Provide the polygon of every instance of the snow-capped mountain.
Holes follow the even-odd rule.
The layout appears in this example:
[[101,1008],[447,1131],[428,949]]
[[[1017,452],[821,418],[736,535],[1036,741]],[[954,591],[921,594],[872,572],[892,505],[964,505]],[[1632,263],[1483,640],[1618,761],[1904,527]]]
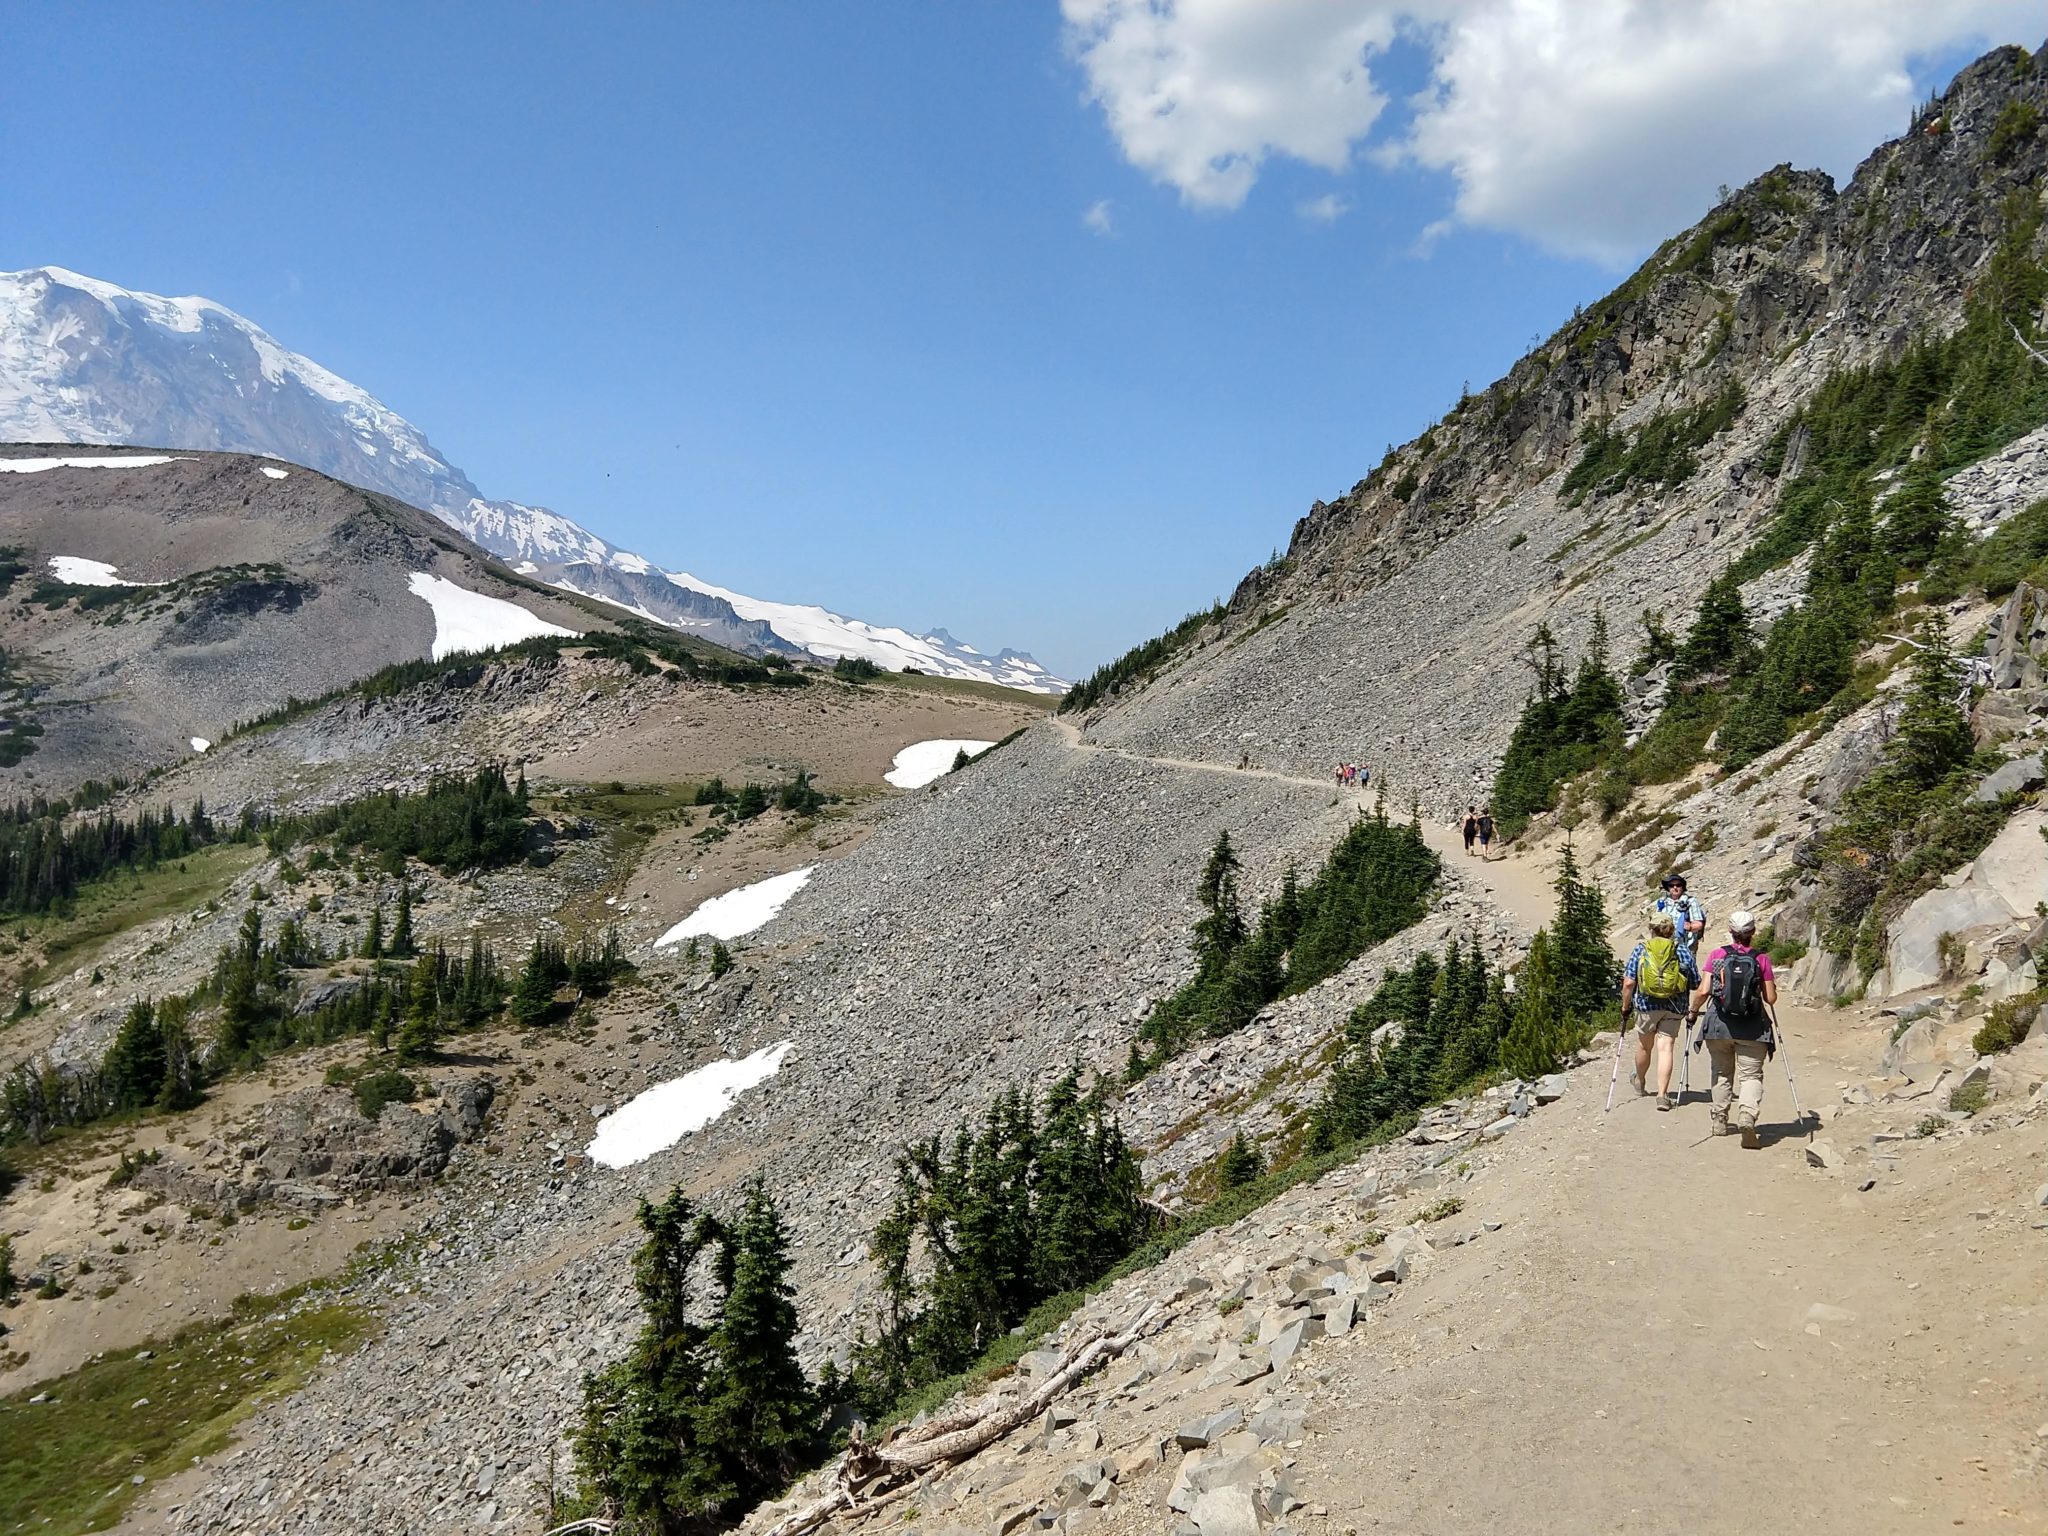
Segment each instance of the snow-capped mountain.
[[923,634],[848,618],[824,608],[756,600],[680,572],[665,571],[550,509],[486,498],[466,474],[435,450],[423,432],[360,388],[281,344],[254,323],[210,300],[139,293],[56,267],[0,274],[0,441],[114,444],[265,453],[423,507],[529,575],[612,603],[654,621],[747,651],[864,657],[884,666],[1053,693],[1067,685],[1027,655],[1006,649],[989,656],[936,629]]

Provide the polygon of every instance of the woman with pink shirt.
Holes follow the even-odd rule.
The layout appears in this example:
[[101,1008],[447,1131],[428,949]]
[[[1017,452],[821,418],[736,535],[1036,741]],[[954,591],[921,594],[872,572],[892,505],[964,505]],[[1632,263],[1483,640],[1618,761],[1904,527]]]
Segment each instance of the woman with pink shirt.
[[1769,956],[1753,948],[1756,920],[1750,912],[1737,910],[1729,918],[1730,943],[1714,949],[1700,970],[1700,982],[1691,999],[1688,1023],[1698,1020],[1705,1009],[1708,1022],[1702,1033],[1712,1067],[1711,1133],[1717,1136],[1729,1133],[1732,1101],[1733,1128],[1741,1134],[1743,1148],[1754,1149],[1761,1145],[1756,1126],[1763,1095],[1764,1066],[1774,1047],[1770,1009],[1777,1001],[1774,973]]

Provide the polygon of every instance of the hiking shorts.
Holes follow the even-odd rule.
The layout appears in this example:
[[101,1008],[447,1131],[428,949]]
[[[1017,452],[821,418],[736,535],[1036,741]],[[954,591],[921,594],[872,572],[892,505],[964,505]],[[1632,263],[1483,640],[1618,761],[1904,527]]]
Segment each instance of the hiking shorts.
[[1650,1037],[1660,1033],[1675,1038],[1678,1034],[1684,1013],[1675,1007],[1669,1008],[1659,1006],[1638,1010],[1635,1016],[1635,1028],[1638,1034],[1644,1037]]

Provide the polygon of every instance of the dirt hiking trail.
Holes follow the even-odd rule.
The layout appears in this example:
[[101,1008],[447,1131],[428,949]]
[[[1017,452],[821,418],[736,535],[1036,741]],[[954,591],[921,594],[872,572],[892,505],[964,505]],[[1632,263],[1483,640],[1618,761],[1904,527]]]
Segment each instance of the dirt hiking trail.
[[[2048,1268],[2027,1218],[2045,1150],[2032,1130],[1920,1145],[1866,1189],[1873,1167],[1827,1175],[1809,1166],[1804,1150],[1847,1086],[1875,1075],[1884,1033],[1873,1018],[1787,1005],[1778,1010],[1786,1042],[1767,1072],[1760,1151],[1708,1136],[1706,1055],[1691,1056],[1691,1093],[1668,1114],[1632,1092],[1627,1061],[1612,1113],[1603,1111],[1611,1057],[1580,1065],[1557,1112],[1535,1117],[1496,1168],[1467,1187],[1465,1218],[1502,1222],[1474,1261],[1446,1268],[1402,1327],[1353,1336],[1332,1352],[1323,1433],[1302,1447],[1295,1471],[1311,1507],[1289,1518],[1302,1531],[1401,1533],[1771,1532],[1884,1536],[1948,1529],[2048,1532],[2042,1461],[2048,1446]],[[1549,856],[1467,858],[1454,828],[1423,823],[1453,877],[1478,883],[1526,929],[1548,922],[1554,903]],[[1147,757],[1157,767],[1274,779],[1337,794],[1332,783],[1262,769]],[[1632,911],[1612,921],[1618,947],[1638,936]],[[1795,1123],[1786,1066],[1795,1072],[1808,1124]],[[1058,721],[1076,749],[1113,752]],[[1117,1529],[1151,1529],[1120,1511]]]

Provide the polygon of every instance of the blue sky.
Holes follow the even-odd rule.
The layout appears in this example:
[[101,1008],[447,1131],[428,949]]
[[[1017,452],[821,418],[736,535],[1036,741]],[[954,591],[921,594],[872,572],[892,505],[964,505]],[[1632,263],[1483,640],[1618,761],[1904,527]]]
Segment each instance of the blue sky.
[[[1236,10],[1220,43],[1166,9],[1113,0],[1048,3],[853,4],[21,7],[9,12],[10,85],[0,100],[0,269],[57,263],[133,288],[215,298],[387,401],[490,493],[549,505],[662,562],[755,594],[1022,648],[1074,676],[1232,587],[1316,499],[1337,493],[1614,280],[1629,251],[1705,211],[1712,188],[1788,159],[1835,169],[1903,124],[1900,91],[1923,94],[2007,22],[1992,0],[1936,37],[1900,24],[1867,58],[1831,59],[1851,84],[1895,54],[1908,73],[1837,111],[1790,40],[1785,111],[1760,115],[1798,142],[1709,144],[1621,90],[1588,111],[1648,114],[1677,166],[1652,197],[1610,195],[1633,171],[1456,106],[1479,98],[1487,35],[1453,36],[1360,0],[1371,71],[1295,91],[1288,76],[1358,42],[1327,34],[1338,5],[1280,0]],[[1171,113],[1131,119],[1163,57],[1192,82]],[[1242,61],[1255,60],[1267,115],[1237,113]],[[1614,37],[1617,73],[1656,53],[1639,35]],[[1533,141],[1522,162],[1500,164],[1497,145]]]

